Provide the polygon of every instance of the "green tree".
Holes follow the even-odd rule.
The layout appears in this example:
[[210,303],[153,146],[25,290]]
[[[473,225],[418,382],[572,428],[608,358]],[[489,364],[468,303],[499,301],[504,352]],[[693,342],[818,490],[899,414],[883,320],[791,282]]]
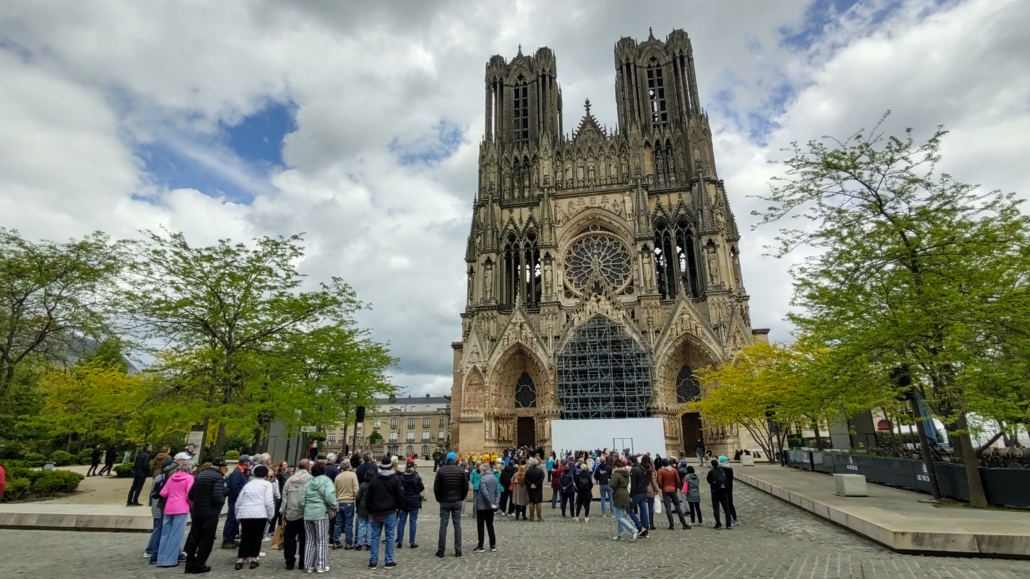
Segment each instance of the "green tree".
[[2,404],[15,378],[17,367],[35,358],[35,363],[68,364],[80,336],[106,336],[109,332],[109,304],[107,293],[112,283],[121,270],[124,257],[124,244],[110,241],[105,234],[97,232],[80,239],[61,243],[46,241],[33,242],[22,237],[17,231],[0,228],[0,404]]
[[[145,232],[145,240],[137,244],[127,287],[121,296],[130,319],[140,327],[139,336],[145,343],[160,344],[162,369],[169,377],[165,398],[188,400],[207,426],[211,419],[219,424],[214,449],[216,455],[223,453],[227,426],[238,431],[267,424],[283,404],[272,404],[273,414],[263,413],[284,382],[294,383],[280,353],[296,337],[327,324],[348,324],[354,312],[362,307],[351,287],[335,277],[311,290],[302,292],[303,277],[294,266],[303,256],[300,236],[255,239],[251,246],[222,240],[210,247],[191,246],[182,234]],[[287,418],[287,412],[276,417]]]
[[1030,308],[1027,292],[1027,222],[1014,195],[984,190],[936,172],[945,131],[940,127],[924,144],[916,144],[909,129],[902,138],[884,136],[878,124],[871,132],[861,131],[843,141],[826,137],[792,148],[785,177],[774,179],[766,210],[754,212],[767,223],[791,216],[806,225],[781,230],[775,254],[782,256],[803,245],[818,252],[791,271],[796,281],[791,319],[803,332],[833,348],[837,368],[829,370],[837,385],[844,388],[863,388],[860,382],[875,378],[884,384],[894,367],[909,367],[918,391],[947,426],[966,467],[972,505],[986,505],[967,418],[970,413],[994,417],[1009,411],[1008,396],[998,384],[1012,381],[998,378],[997,355],[1004,332],[1025,336]]

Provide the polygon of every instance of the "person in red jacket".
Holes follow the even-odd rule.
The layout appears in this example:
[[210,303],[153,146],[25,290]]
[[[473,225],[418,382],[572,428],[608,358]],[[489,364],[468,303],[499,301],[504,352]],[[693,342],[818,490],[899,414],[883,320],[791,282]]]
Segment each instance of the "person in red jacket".
[[662,492],[663,505],[666,511],[670,531],[675,529],[672,513],[674,509],[684,530],[690,529],[681,510],[677,492],[680,486],[681,480],[677,470],[674,468],[671,460],[658,459],[664,461],[662,466],[657,473],[657,480]]
[[6,488],[6,478],[5,471],[3,465],[0,465],[0,498],[2,498]]

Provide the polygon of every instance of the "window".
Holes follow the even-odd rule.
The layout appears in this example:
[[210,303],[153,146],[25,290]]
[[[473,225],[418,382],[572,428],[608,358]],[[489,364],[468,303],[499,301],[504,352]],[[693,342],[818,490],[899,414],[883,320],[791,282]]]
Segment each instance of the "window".
[[423,420],[423,424],[421,428],[426,429],[430,428],[430,418],[426,416]]
[[327,442],[333,445],[336,441],[336,434],[334,433],[329,433],[327,436]]
[[398,439],[398,434],[395,432],[391,432],[390,435],[389,439],[392,444],[396,443]]
[[531,408],[536,407],[536,399],[535,386],[530,376],[524,372],[519,378],[515,387],[515,404],[516,408]]
[[686,365],[681,368],[677,380],[677,401],[680,403],[685,403],[693,401],[700,397],[700,388],[698,383],[693,374],[690,366]]
[[445,426],[445,418],[444,416],[440,416],[439,419],[439,428],[444,428]]
[[528,141],[529,137],[528,90],[522,75],[519,76],[513,90],[513,137],[516,142],[524,141]]
[[415,426],[415,420],[413,417],[409,418],[408,419],[407,425],[408,429],[413,429]]
[[429,453],[429,446],[427,445],[423,445],[421,448],[421,454],[424,455],[428,455]]
[[406,452],[409,455],[413,453],[413,446],[408,444]]
[[409,441],[410,442],[415,440],[415,433],[411,431],[408,431],[406,437],[408,442]]
[[445,440],[445,433],[444,431],[440,431],[438,434],[438,440],[442,441]]
[[395,430],[398,426],[398,418],[396,417],[391,417],[391,428]]
[[381,421],[380,419],[376,419],[374,422],[374,428],[380,428],[381,426]]
[[652,125],[665,125],[667,121],[667,115],[664,88],[664,84],[661,67],[652,56],[651,62],[648,66],[647,70],[648,92],[651,108],[651,115]]
[[423,431],[422,434],[422,441],[428,441],[430,438],[430,432],[428,431]]

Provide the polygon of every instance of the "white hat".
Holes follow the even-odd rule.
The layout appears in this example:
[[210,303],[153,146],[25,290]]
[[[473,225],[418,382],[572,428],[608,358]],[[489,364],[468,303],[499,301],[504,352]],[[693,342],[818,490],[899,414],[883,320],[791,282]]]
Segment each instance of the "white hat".
[[174,460],[178,461],[179,460],[187,460],[191,459],[191,457],[188,453],[184,452],[179,452],[174,456]]

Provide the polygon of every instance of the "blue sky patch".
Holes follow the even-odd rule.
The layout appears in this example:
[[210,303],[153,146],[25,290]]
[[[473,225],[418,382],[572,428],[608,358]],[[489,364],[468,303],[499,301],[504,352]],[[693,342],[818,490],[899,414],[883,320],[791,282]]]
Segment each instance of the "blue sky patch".
[[857,0],[815,0],[806,8],[801,25],[797,28],[784,27],[779,30],[783,37],[782,44],[786,47],[794,50],[803,51],[810,49],[815,42],[821,37],[826,27],[839,19],[859,1]]
[[400,165],[434,164],[444,160],[452,155],[458,148],[462,142],[463,134],[462,128],[447,119],[441,119],[430,131],[416,135],[395,136],[388,145],[388,149],[397,157]]
[[272,102],[260,111],[245,118],[239,124],[225,129],[228,135],[228,146],[244,161],[283,165],[282,152],[282,143],[285,136],[296,129],[294,107],[289,103]]

